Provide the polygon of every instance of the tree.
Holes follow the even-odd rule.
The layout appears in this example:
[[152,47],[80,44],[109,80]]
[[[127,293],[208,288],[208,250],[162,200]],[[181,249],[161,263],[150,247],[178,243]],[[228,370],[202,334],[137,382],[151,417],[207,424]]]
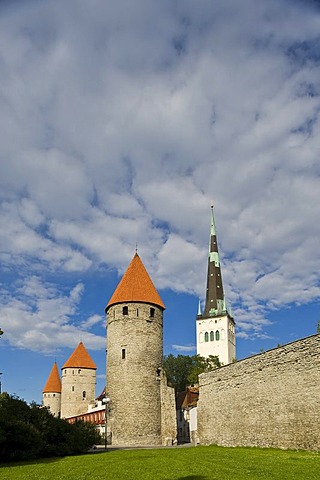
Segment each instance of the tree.
[[185,391],[188,385],[192,385],[198,383],[198,377],[200,373],[208,372],[216,368],[221,366],[220,362],[218,357],[210,355],[207,359],[198,355],[191,356],[183,355],[179,355],[176,357],[170,353],[169,355],[164,357],[163,365],[168,379],[168,384],[175,388],[176,392]]
[[54,417],[47,408],[39,406],[34,403],[29,406],[25,401],[21,400],[17,397],[4,393],[0,395],[0,461],[13,461],[23,459],[30,459],[43,457],[71,455],[88,452],[89,448],[101,441],[100,436],[93,424],[82,422],[78,422],[75,424],[70,424],[65,420]]

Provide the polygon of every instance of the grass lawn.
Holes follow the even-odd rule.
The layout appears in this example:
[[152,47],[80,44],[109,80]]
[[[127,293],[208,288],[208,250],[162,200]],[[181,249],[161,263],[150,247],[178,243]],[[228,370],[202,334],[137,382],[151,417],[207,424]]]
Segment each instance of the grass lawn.
[[272,449],[244,448],[226,448],[214,446],[196,446],[198,447],[163,449],[119,450],[58,459],[50,459],[12,464],[1,464],[0,469],[0,476],[1,480],[104,480],[232,480],[252,479],[307,480],[318,480],[320,476],[320,452],[287,451]]

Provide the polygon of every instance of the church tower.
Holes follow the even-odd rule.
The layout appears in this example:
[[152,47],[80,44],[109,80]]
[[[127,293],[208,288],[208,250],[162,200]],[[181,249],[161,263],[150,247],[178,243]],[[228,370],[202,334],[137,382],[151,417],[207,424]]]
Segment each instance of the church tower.
[[55,361],[53,366],[43,390],[43,405],[49,409],[53,416],[60,417],[61,405],[61,382],[58,370],[57,364]]
[[199,310],[196,322],[197,348],[197,354],[207,358],[210,355],[218,356],[221,363],[225,365],[230,363],[236,358],[235,335],[235,324],[231,314],[228,310],[225,301],[218,248],[213,209],[213,204],[211,210],[210,240],[209,247],[206,297],[203,315],[199,306]]
[[87,412],[89,404],[95,400],[96,366],[82,342],[81,341],[69,358],[62,367],[62,383],[61,406],[61,418],[67,418],[71,416],[79,415]]
[[[160,445],[166,442],[172,444],[176,435],[174,397],[173,388],[167,387],[165,375],[162,370],[163,352],[163,313],[165,306],[158,293],[138,254],[136,253],[113,294],[106,308],[107,320],[107,394],[110,399],[110,419],[113,445]],[[170,433],[164,432],[165,428],[163,418],[172,409]],[[169,408],[165,399],[171,398]]]

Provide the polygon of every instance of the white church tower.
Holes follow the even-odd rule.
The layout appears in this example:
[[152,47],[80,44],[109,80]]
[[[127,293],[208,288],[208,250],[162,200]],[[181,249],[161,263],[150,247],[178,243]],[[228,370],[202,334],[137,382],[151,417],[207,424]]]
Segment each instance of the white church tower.
[[216,233],[213,209],[213,204],[211,207],[211,217],[210,238],[208,260],[208,267],[207,284],[205,305],[203,315],[199,304],[199,309],[196,322],[197,348],[197,354],[207,358],[210,355],[218,356],[221,363],[224,365],[231,363],[236,357],[235,334],[235,322],[226,306],[223,287]]

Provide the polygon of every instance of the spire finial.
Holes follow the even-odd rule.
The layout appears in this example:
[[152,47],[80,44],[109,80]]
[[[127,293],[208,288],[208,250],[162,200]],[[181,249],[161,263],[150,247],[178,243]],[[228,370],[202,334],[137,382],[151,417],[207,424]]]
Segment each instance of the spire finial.
[[136,241],[135,249],[135,253],[139,252],[138,251],[138,244]]

